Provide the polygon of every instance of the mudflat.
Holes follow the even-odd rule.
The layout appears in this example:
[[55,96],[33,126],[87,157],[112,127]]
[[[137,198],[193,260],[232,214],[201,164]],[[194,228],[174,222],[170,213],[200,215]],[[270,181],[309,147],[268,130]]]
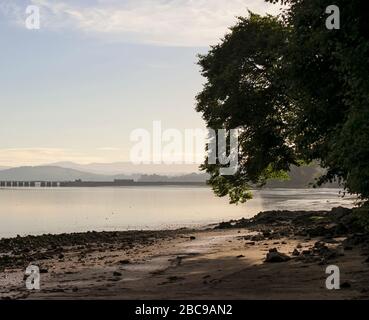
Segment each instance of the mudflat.
[[[225,222],[200,230],[105,232],[93,232],[77,234],[49,235],[34,237],[22,237],[0,240],[0,298],[5,299],[215,299],[369,299],[369,235],[354,228],[350,209],[338,208],[331,211],[303,212],[274,211],[261,213],[252,219]],[[40,290],[26,290],[24,270],[31,264],[40,267]],[[341,290],[327,290],[326,285],[326,268],[334,264],[340,268]]]

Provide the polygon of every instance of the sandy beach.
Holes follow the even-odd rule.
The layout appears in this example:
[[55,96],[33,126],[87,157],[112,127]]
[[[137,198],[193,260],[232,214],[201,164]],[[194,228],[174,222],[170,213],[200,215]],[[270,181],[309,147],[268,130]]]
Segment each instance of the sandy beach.
[[[252,219],[227,222],[201,230],[182,230],[149,232],[114,232],[77,234],[4,239],[0,240],[0,299],[196,299],[369,299],[369,255],[367,235],[350,229],[349,210],[340,208],[329,212],[269,212],[260,214]],[[36,291],[26,290],[24,270],[30,264],[37,265],[41,272],[41,289]],[[341,290],[327,290],[325,284],[327,276],[326,269],[328,265],[338,265],[341,273]]]

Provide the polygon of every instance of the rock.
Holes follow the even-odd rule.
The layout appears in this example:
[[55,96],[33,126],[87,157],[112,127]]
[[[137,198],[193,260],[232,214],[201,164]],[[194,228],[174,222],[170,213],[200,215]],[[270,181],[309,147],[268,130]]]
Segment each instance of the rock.
[[232,223],[230,222],[222,222],[216,227],[214,228],[217,229],[229,229],[233,227]]
[[246,256],[242,255],[238,255],[240,256],[237,256],[237,258],[244,258]]
[[342,283],[340,287],[343,289],[346,289],[351,288],[351,284],[349,282],[346,282]]
[[339,257],[339,256],[343,256],[343,254],[337,249],[328,249],[328,247],[326,251],[321,253],[327,260],[331,259],[335,259]]
[[130,264],[130,261],[126,259],[127,260],[120,260],[119,262],[120,264],[125,265]]
[[173,282],[176,281],[184,280],[184,278],[183,277],[175,276],[171,276],[166,278],[168,279],[168,280]]
[[294,256],[299,256],[300,254],[300,252],[296,249],[295,248],[292,254]]
[[196,240],[196,237],[194,236],[190,236],[190,240]]
[[58,259],[64,259],[64,254],[59,254]]
[[122,276],[122,273],[121,273],[117,271],[116,271],[112,274],[116,277],[118,277]]
[[269,252],[266,257],[265,262],[270,263],[277,263],[289,261],[291,258],[285,254],[278,252],[278,251],[275,247],[274,249],[270,249]]
[[263,231],[262,233],[265,238],[272,236],[271,235],[271,231],[269,230],[265,230],[267,231]]
[[40,271],[41,275],[42,274],[48,273],[48,269],[46,268],[41,268]]
[[297,249],[301,249],[302,247],[301,243],[300,245],[299,243],[296,247]]
[[314,244],[314,248],[322,248],[326,247],[325,243],[321,241],[319,241]]
[[352,214],[352,209],[350,209],[342,207],[337,207],[332,209],[330,214],[332,217],[333,215],[336,220],[340,220],[346,217],[346,216],[350,216],[351,212]]
[[261,234],[257,234],[259,235],[255,235],[251,237],[251,241],[252,241],[256,242],[265,240],[265,237]]
[[255,244],[255,242],[254,241],[253,241],[246,242],[246,245],[249,245],[254,246]]
[[327,243],[331,244],[335,244],[340,243],[338,241],[332,238],[326,238],[323,240]]

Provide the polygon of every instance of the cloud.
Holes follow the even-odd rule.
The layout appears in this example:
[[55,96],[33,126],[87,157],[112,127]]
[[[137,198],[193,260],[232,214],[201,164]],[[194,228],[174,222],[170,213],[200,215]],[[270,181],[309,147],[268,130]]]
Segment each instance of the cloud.
[[75,162],[84,163],[97,162],[107,160],[100,157],[92,156],[87,153],[76,152],[72,150],[67,149],[55,148],[10,148],[6,149],[0,149],[0,166],[16,166],[29,165],[27,166],[37,165],[62,161],[71,161]]
[[[78,0],[66,0],[62,1],[46,0],[30,0],[35,5],[41,6],[41,27],[53,30],[74,30],[85,34],[113,40],[150,44],[172,46],[206,46],[217,43],[222,36],[227,32],[227,28],[236,22],[236,16],[247,14],[247,9],[259,13],[278,13],[279,6],[267,3],[263,0],[137,0],[88,0],[84,1]],[[20,19],[19,12],[19,4],[16,10],[18,19]]]

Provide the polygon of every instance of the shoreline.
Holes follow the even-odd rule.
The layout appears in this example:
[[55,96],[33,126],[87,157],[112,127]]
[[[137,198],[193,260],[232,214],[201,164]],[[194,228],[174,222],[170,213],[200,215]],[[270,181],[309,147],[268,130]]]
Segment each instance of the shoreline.
[[[151,231],[96,232],[20,237],[0,240],[0,299],[188,299],[369,299],[369,254],[369,235],[354,229],[350,218],[351,209],[336,208],[331,211],[273,211],[261,213],[253,218],[223,222],[203,230],[188,229]],[[28,291],[25,287],[24,269],[30,264],[39,266],[41,274],[41,291]],[[341,290],[330,291],[325,288],[326,270],[327,265],[338,265],[341,270]]]

